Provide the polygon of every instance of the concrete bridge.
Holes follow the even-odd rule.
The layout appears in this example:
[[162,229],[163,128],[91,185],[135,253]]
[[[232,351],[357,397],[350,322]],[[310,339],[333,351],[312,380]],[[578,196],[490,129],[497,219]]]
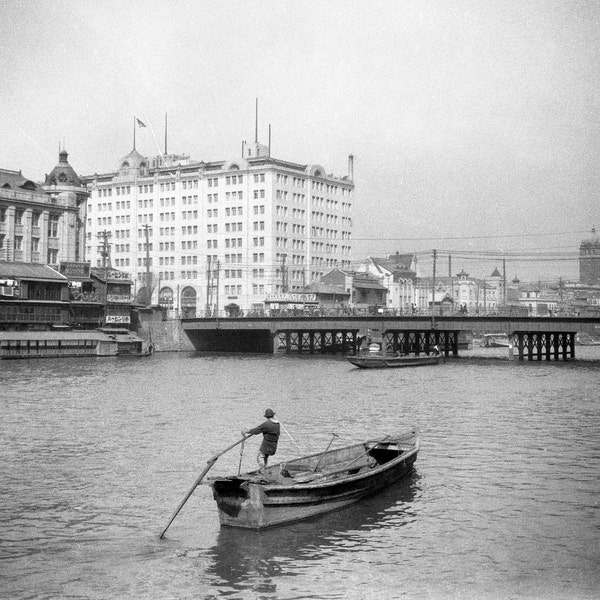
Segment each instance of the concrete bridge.
[[385,315],[337,316],[266,316],[231,318],[194,318],[182,320],[182,327],[197,351],[271,353],[281,350],[300,353],[356,353],[366,338],[379,342],[390,351],[411,354],[429,353],[435,344],[447,355],[458,355],[462,332],[472,332],[476,335],[487,333],[507,333],[519,360],[567,360],[575,358],[575,337],[578,332],[600,335],[600,319],[588,317],[533,317],[456,315],[452,316],[389,316]]

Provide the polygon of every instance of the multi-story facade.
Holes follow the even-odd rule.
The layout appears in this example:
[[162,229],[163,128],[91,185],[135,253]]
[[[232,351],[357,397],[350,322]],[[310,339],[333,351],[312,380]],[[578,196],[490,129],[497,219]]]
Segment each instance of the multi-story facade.
[[129,273],[135,282],[137,295],[185,316],[194,316],[234,306],[247,310],[263,307],[267,294],[299,291],[306,285],[317,281],[333,267],[348,268],[351,262],[353,182],[351,156],[348,175],[340,177],[329,176],[321,166],[292,163],[271,157],[268,147],[256,143],[242,145],[242,157],[230,161],[196,162],[186,156],[172,155],[145,157],[135,150],[122,159],[118,171],[84,177],[88,191],[86,256],[94,266],[106,266],[107,257],[112,267]]
[[590,237],[582,241],[580,245],[579,267],[580,269],[580,283],[588,285],[600,285],[600,237],[596,232],[595,228],[592,228]]
[[417,300],[416,291],[416,259],[414,254],[402,254],[398,252],[385,258],[368,257],[365,262],[358,267],[358,272],[366,272],[377,278],[388,291],[386,301],[386,309],[405,312],[410,312]]
[[47,264],[57,268],[61,261],[79,262],[84,260],[84,230],[87,193],[79,178],[67,160],[68,154],[63,149],[59,155],[59,163],[46,178],[45,184],[41,186],[23,176],[20,171],[0,169],[0,260],[15,262]]
[[[496,267],[491,275],[482,279],[472,277],[463,268],[455,277],[439,276],[435,279],[436,304],[445,294],[452,300],[453,310],[475,314],[494,312],[505,304],[504,295],[504,279]],[[417,299],[416,304],[419,309],[430,308],[433,294],[433,286],[434,282],[431,277],[423,277],[418,280],[416,295]]]

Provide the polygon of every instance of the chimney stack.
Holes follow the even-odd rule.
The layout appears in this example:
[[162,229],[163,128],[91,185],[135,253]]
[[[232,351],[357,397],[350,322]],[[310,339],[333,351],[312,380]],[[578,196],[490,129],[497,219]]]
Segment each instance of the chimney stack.
[[348,177],[350,181],[353,181],[354,175],[354,158],[352,154],[350,154],[348,158]]

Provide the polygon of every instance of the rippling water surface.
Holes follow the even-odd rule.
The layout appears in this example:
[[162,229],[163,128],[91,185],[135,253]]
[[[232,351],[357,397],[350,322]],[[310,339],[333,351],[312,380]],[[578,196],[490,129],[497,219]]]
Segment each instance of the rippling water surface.
[[[599,412],[600,348],[578,348],[579,361],[568,363],[517,363],[483,350],[439,366],[369,372],[355,369],[339,357],[157,355],[142,359],[48,359],[0,363],[0,596],[8,598],[272,599],[471,598],[597,598],[600,587],[600,416]],[[210,487],[199,486],[161,541],[158,536],[210,457],[240,438],[240,429],[258,424],[265,408],[272,405],[290,435],[281,435],[278,460],[325,449],[335,431],[343,444],[417,425],[423,439],[414,475],[382,493],[341,511],[304,522],[263,532],[220,529]],[[218,460],[213,475],[252,467],[259,440],[253,437],[241,456],[238,447]]]

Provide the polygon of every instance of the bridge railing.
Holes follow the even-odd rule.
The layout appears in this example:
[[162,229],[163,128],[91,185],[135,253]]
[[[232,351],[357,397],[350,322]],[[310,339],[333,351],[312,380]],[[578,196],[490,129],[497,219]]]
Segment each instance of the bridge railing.
[[180,319],[214,318],[225,319],[230,319],[282,317],[305,318],[326,317],[370,317],[417,317],[421,316],[432,317],[446,316],[473,317],[545,317],[578,317],[578,313],[571,311],[546,312],[545,314],[532,315],[522,308],[516,307],[506,307],[491,309],[454,310],[436,307],[433,311],[429,309],[404,310],[400,309],[381,309],[349,308],[345,307],[333,308],[322,307],[317,309],[277,309],[238,311],[217,310],[208,311],[206,310],[186,311],[180,314],[170,312],[166,318]]

